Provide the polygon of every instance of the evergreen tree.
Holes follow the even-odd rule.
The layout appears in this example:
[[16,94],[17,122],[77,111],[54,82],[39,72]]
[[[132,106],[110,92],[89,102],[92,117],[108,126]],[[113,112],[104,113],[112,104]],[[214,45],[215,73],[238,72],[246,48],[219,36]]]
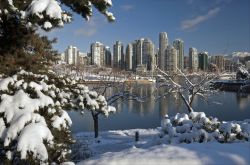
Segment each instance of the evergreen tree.
[[[80,15],[87,20],[92,16],[92,5],[107,17],[110,22],[114,20],[113,14],[107,11],[107,10],[112,4],[111,0],[35,0],[28,0],[24,1],[16,0],[0,0],[0,56],[1,72],[7,73],[9,74],[15,72],[21,67],[26,70],[39,71],[46,69],[49,64],[55,59],[56,52],[52,50],[52,44],[56,40],[50,41],[45,37],[41,37],[36,33],[37,29],[41,28],[48,31],[53,28],[62,27],[64,23],[68,23],[72,21],[70,10]],[[63,4],[70,11],[65,11],[61,8]]]

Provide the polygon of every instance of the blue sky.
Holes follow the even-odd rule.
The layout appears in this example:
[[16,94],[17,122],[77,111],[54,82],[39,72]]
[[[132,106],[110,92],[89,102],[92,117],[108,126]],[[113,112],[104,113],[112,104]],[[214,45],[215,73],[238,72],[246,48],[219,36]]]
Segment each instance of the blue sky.
[[63,29],[57,29],[47,33],[48,36],[58,38],[58,42],[54,47],[61,52],[65,50],[68,45],[72,45],[77,46],[82,52],[89,52],[90,42],[99,41],[108,46],[112,47],[116,40],[122,41],[124,45],[139,38],[150,38],[158,49],[158,38],[159,32],[166,31],[168,35],[171,44],[175,38],[180,38],[184,40],[185,48],[185,55],[188,55],[188,47],[195,47],[200,51],[207,51],[211,54],[229,54],[235,51],[246,51],[250,52],[250,0],[113,0],[113,5],[109,10],[114,13],[116,20],[114,23],[108,23],[105,17],[94,10],[94,15],[88,23],[81,16],[74,15],[74,21],[70,24],[65,25]]

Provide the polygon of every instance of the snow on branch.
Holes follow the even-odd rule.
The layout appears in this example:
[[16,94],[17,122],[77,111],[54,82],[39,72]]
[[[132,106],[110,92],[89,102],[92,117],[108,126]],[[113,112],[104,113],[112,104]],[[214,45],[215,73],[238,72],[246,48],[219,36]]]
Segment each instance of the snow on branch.
[[[72,122],[66,110],[75,109],[81,111],[86,110],[90,110],[96,113],[100,113],[107,116],[117,110],[113,107],[108,105],[104,96],[100,95],[96,92],[90,90],[78,80],[62,77],[58,77],[52,74],[48,76],[44,75],[34,74],[30,72],[22,71],[11,77],[0,78],[0,140],[4,143],[0,143],[1,153],[3,153],[10,162],[16,159],[32,159],[40,164],[46,163],[49,161],[59,161],[61,162],[66,159],[66,155],[70,152],[69,144],[73,142],[69,129],[72,123]],[[59,156],[55,157],[48,154],[50,152],[54,152]]]
[[[64,0],[33,0],[21,3],[16,0],[8,0],[7,3],[0,3],[1,7],[5,11],[4,14],[10,15],[19,17],[21,21],[20,22],[24,21],[26,25],[27,24],[35,26],[39,26],[46,30],[50,30],[51,28],[64,26],[64,23],[68,23],[72,21],[72,15],[70,12],[72,11],[82,16],[88,20],[92,15],[92,5],[100,12],[110,21],[114,21],[115,19],[114,14],[106,10],[113,5],[111,0],[82,0],[80,1],[76,0],[72,1]],[[64,11],[63,5],[73,9],[68,11]],[[0,13],[0,21],[1,19],[1,12]]]

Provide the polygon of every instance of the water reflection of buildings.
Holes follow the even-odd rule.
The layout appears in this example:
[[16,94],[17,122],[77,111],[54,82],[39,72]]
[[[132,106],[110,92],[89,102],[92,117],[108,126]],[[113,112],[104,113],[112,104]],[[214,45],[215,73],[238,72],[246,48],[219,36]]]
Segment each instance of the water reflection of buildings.
[[236,93],[236,100],[240,110],[243,111],[247,109],[247,106],[249,106],[250,99],[250,95],[245,93]]
[[141,115],[139,116],[144,116],[148,114],[153,113],[155,108],[155,102],[153,96],[152,98],[152,94],[154,90],[154,85],[148,84],[150,85],[137,85],[133,88],[131,92],[138,95],[142,98],[144,98],[142,102],[133,100],[134,101],[128,101],[128,111],[131,112],[136,113]]
[[158,117],[163,118],[167,113],[168,115],[168,100],[165,96],[163,99],[162,97],[160,101],[159,99],[159,114],[160,116]]

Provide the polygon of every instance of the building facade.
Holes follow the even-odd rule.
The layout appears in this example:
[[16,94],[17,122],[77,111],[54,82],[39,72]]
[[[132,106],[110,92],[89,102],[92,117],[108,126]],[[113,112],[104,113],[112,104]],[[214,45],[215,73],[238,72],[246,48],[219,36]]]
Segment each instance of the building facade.
[[170,73],[176,73],[177,71],[178,60],[177,57],[177,51],[173,46],[169,45],[166,50],[165,52],[166,56],[165,63],[166,65],[165,70]]
[[116,41],[115,45],[113,47],[113,67],[119,69],[123,69],[124,67],[124,59],[123,46],[122,42],[118,41]]
[[165,57],[166,59],[165,54],[166,56],[165,52],[167,48],[168,44],[168,37],[166,32],[161,32],[159,35],[159,45],[158,60],[158,67],[163,70],[165,69]]
[[215,56],[215,58],[214,65],[215,63],[221,73],[223,71],[225,70],[225,61],[224,56],[220,55],[222,56]]
[[104,62],[105,50],[104,45],[100,42],[94,42],[96,43],[92,43],[91,46],[91,65],[95,65],[101,67],[99,66],[104,66]]
[[108,67],[112,67],[112,56],[111,52],[110,47],[106,46],[105,49],[105,57],[104,62],[105,60],[105,66]]
[[184,68],[184,41],[181,40],[181,39],[177,39],[173,41],[173,45],[174,47],[177,51],[177,67],[181,70],[185,69]]
[[199,69],[203,71],[207,71],[208,69],[208,52],[200,52],[198,55],[199,65]]
[[199,64],[198,57],[198,53],[197,49],[192,47],[193,48],[189,48],[189,67],[190,71],[194,72],[198,71]]
[[149,39],[145,39],[143,42],[142,47],[142,64],[145,65],[148,71],[154,71],[155,65],[155,55],[154,46],[153,42]]
[[126,48],[126,52],[125,63],[125,69],[128,70],[132,70],[133,68],[133,53],[134,55],[133,48],[133,44],[131,43],[129,43]]

